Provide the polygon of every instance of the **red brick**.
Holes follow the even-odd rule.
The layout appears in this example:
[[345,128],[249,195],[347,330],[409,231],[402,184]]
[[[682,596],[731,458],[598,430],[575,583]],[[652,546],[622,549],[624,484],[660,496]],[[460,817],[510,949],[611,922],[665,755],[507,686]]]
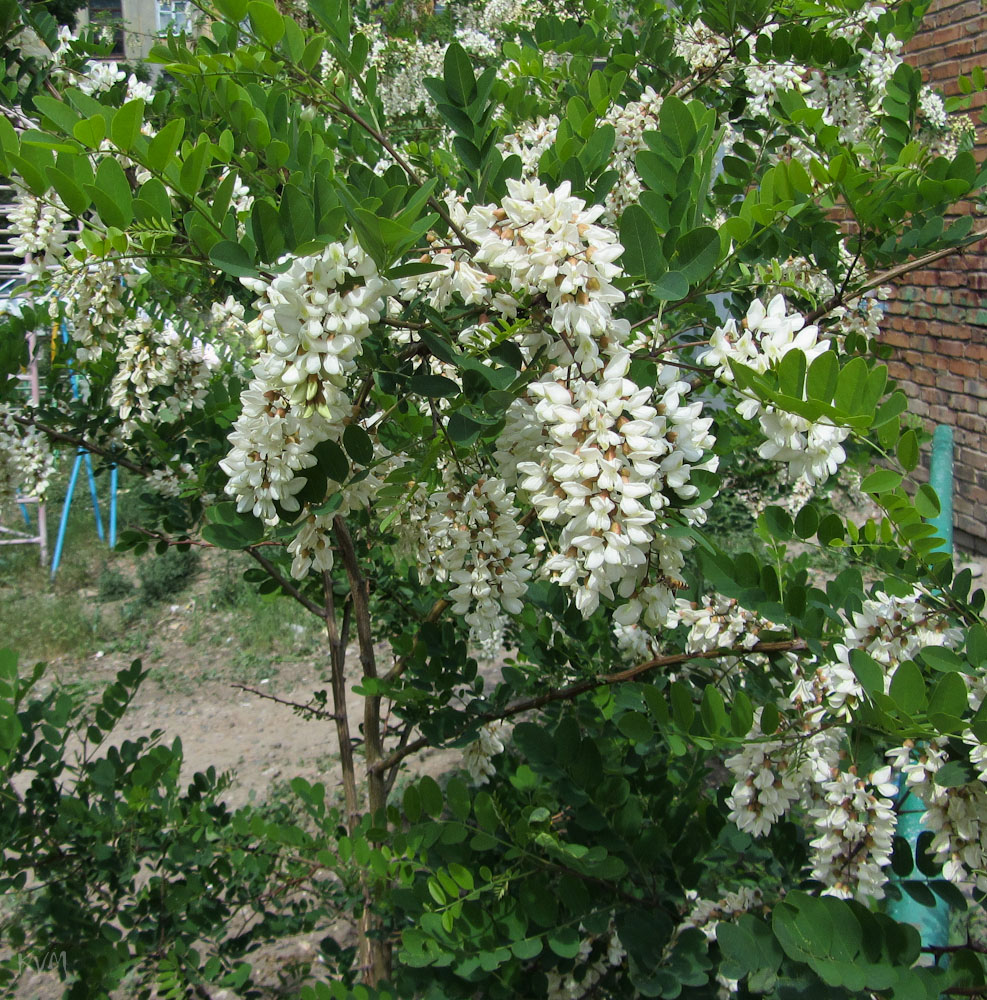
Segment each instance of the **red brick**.
[[966,378],[975,378],[979,376],[981,372],[981,366],[974,361],[957,359],[950,359],[948,367],[951,372]]

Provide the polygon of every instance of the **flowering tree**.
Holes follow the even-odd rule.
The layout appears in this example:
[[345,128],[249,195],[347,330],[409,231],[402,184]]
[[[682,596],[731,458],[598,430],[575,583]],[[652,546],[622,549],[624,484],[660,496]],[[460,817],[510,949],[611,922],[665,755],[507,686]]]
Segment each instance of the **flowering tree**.
[[[168,37],[151,53],[166,75],[155,91],[100,62],[98,41],[68,37],[34,8],[19,11],[47,48],[47,60],[22,61],[0,129],[3,169],[14,178],[28,294],[66,328],[40,410],[4,404],[0,453],[21,480],[47,467],[39,441],[78,443],[146,480],[146,521],[124,540],[133,547],[204,544],[245,552],[261,591],[287,594],[326,624],[330,687],[298,710],[330,719],[339,739],[342,807],[332,808],[323,785],[293,784],[319,832],[267,833],[353,888],[360,920],[357,974],[369,985],[430,997],[765,995],[935,997],[944,991],[976,992],[985,977],[973,950],[945,969],[917,968],[918,934],[881,913],[880,900],[906,892],[967,905],[957,885],[987,890],[983,599],[934,538],[935,492],[905,479],[917,467],[920,439],[880,358],[881,300],[891,279],[980,238],[969,215],[945,224],[951,204],[979,198],[984,178],[971,153],[971,129],[899,58],[921,6],[758,1],[752,4],[463,4],[415,14],[416,36],[337,0],[314,0],[291,14],[267,0],[216,0],[197,38]],[[711,526],[751,465],[777,467],[785,496],[750,519],[754,551],[727,554]],[[417,751],[460,746],[468,779],[412,781],[397,800],[394,780]],[[851,455],[880,514],[860,523],[833,510],[827,489]],[[916,853],[894,831],[903,788],[923,802],[932,840]],[[214,982],[229,969],[181,951],[168,956],[188,983]],[[846,555],[843,571],[825,583],[812,566],[834,550]],[[357,671],[364,719],[347,716],[346,687]],[[346,996],[341,983],[309,987],[308,997]],[[67,389],[68,364],[86,383],[82,402]],[[506,649],[511,657],[499,672],[477,668]]]

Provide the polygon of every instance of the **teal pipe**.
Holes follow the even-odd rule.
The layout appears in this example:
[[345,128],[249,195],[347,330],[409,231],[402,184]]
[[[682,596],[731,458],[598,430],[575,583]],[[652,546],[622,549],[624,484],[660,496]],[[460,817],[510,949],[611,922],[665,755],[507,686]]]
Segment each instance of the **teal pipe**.
[[940,514],[929,522],[935,526],[937,535],[943,541],[937,551],[946,551],[951,557],[953,552],[953,427],[940,424],[936,429],[933,436],[930,470],[930,484],[937,494],[940,505]]
[[[953,430],[951,426],[941,425],[934,431],[930,469],[930,483],[939,498],[940,513],[929,522],[934,525],[941,543],[936,549],[953,555]],[[888,912],[895,920],[913,925],[920,933],[923,945],[943,947],[949,944],[949,906],[937,896],[935,906],[925,906],[915,900],[901,888],[901,899],[888,901]],[[924,804],[905,787],[903,780],[898,780],[901,797],[898,813],[897,834],[908,841],[914,857],[918,839],[923,829],[921,818],[925,810]],[[910,880],[925,882],[927,878],[916,869],[911,873]]]

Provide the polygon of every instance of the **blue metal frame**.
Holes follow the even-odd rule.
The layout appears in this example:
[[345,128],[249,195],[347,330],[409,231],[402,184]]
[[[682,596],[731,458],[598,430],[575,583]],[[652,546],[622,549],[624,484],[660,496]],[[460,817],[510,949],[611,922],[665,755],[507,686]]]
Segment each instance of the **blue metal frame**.
[[[102,542],[105,537],[94,471],[91,456],[85,449],[79,448],[76,454],[62,510],[59,527],[53,554],[50,575],[54,578],[61,559],[73,497],[81,464],[85,463],[98,538]],[[115,464],[110,469],[109,525],[109,548],[115,547],[117,519],[117,493],[118,471]],[[77,376],[73,371],[71,378],[73,398],[78,399],[80,395]],[[60,329],[63,344],[68,342],[68,332],[63,319]]]

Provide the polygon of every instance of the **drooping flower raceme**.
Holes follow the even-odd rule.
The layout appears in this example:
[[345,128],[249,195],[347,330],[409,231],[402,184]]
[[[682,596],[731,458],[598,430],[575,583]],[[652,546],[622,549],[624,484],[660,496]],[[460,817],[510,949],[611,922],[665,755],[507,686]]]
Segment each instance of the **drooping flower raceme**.
[[820,804],[808,812],[820,834],[811,842],[812,877],[824,884],[824,894],[867,901],[883,898],[897,817],[893,801],[897,791],[890,767],[883,767],[865,780],[857,776],[854,769],[835,772],[831,779],[822,784],[823,798]]
[[241,396],[242,411],[229,438],[233,449],[220,464],[230,478],[225,491],[237,499],[238,508],[274,524],[279,518],[276,503],[286,512],[297,512],[301,506],[296,496],[306,483],[301,473],[316,463],[312,450],[323,441],[339,439],[353,409],[345,390],[347,377],[354,372],[364,338],[385,309],[385,298],[394,288],[378,275],[375,263],[352,238],[346,244],[332,243],[319,254],[293,260],[288,270],[271,280],[244,278],[242,282],[259,296],[255,304],[260,314],[248,326],[262,352],[253,367],[254,378]]
[[[716,459],[709,457],[711,419],[699,417],[702,405],[683,403],[689,384],[676,381],[674,368],[661,371],[658,390],[640,388],[628,378],[630,354],[617,348],[607,366],[597,378],[571,378],[566,385],[551,374],[529,387],[536,420],[544,427],[545,439],[537,450],[537,459],[518,463],[519,486],[535,508],[541,521],[561,527],[556,552],[547,559],[543,569],[575,593],[577,606],[586,617],[596,610],[601,596],[625,598],[621,624],[629,624],[641,617],[647,603],[639,593],[650,569],[657,576],[677,573],[682,567],[682,547],[661,536],[661,520],[670,504],[686,504],[699,493],[689,479],[694,468],[715,469]],[[685,506],[683,513],[687,520],[702,521],[704,510]],[[503,449],[497,453],[502,461],[511,453]],[[522,442],[522,435],[512,434],[511,441]]]
[[0,504],[22,497],[44,500],[55,468],[55,460],[47,437],[33,429],[24,427],[13,420],[14,408],[3,403],[0,407]]
[[488,783],[490,778],[496,773],[491,759],[504,751],[506,742],[509,738],[512,728],[509,723],[499,720],[484,724],[478,731],[476,739],[463,750],[463,766],[468,772],[475,785],[483,785]]
[[854,613],[844,635],[843,642],[835,645],[836,663],[819,666],[815,682],[826,702],[828,711],[839,717],[848,717],[850,712],[865,696],[852,663],[852,650],[862,650],[885,670],[884,693],[888,692],[896,669],[901,662],[911,659],[922,649],[931,646],[957,647],[962,641],[962,631],[950,625],[945,615],[930,608],[922,594],[916,590],[902,598],[879,592],[863,602],[862,611]]
[[25,258],[20,270],[28,278],[39,277],[63,261],[68,234],[64,225],[72,218],[58,196],[53,191],[47,201],[43,201],[25,188],[17,187],[11,210],[8,214],[8,222],[13,233],[10,241],[13,252]]
[[475,260],[493,274],[506,280],[512,293],[528,297],[543,295],[548,301],[550,325],[556,336],[547,343],[549,359],[567,365],[577,363],[584,376],[600,370],[606,363],[600,351],[623,344],[631,334],[629,322],[613,318],[613,307],[624,301],[624,294],[611,283],[622,270],[615,262],[623,250],[612,230],[597,224],[604,206],[588,206],[572,194],[568,180],[552,191],[538,181],[507,181],[509,195],[500,206],[474,206],[465,220],[465,233],[479,245]]
[[449,595],[454,613],[463,615],[470,628],[470,642],[478,645],[500,633],[503,614],[519,615],[531,572],[531,558],[521,537],[522,529],[518,522],[518,511],[502,480],[495,478],[478,479],[468,490],[444,489],[433,493],[428,501],[429,518],[423,525],[420,548],[421,574],[424,580],[448,581],[456,585]]
[[118,369],[111,382],[110,402],[124,422],[124,432],[132,432],[138,420],[145,421],[168,413],[176,415],[183,411],[204,405],[209,380],[220,361],[214,349],[188,336],[183,336],[169,319],[158,323],[141,311],[124,338],[123,344],[117,353]]

